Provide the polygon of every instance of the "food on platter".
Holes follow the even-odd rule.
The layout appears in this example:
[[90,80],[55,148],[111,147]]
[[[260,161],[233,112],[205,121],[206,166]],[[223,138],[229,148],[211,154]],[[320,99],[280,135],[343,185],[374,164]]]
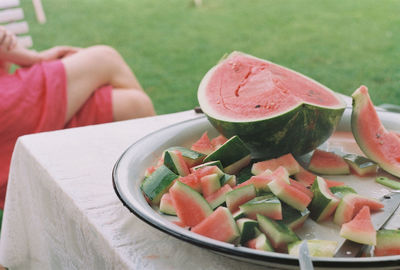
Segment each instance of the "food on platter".
[[227,138],[237,135],[244,141],[251,151],[253,157],[268,158],[274,158],[289,153],[298,156],[312,151],[329,138],[340,120],[346,106],[345,102],[331,90],[317,82],[299,73],[271,62],[240,52],[233,52],[214,67],[208,71],[200,83],[198,91],[198,100],[202,110],[216,129]]

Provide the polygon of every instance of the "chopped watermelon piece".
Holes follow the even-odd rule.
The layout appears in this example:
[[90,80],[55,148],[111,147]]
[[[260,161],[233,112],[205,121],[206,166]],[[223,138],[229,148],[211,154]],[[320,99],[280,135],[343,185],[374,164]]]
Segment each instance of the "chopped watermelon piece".
[[171,197],[169,193],[165,193],[161,198],[159,208],[162,213],[170,215],[176,215],[176,211]]
[[214,150],[217,149],[227,141],[228,139],[222,135],[220,135],[216,137],[211,140],[211,143],[214,148]]
[[200,180],[197,176],[196,174],[192,173],[188,175],[183,177],[179,177],[178,180],[183,183],[189,186],[199,192],[202,193],[201,181]]
[[174,172],[175,173],[181,176],[185,176],[191,173],[183,157],[181,152],[177,150],[172,150],[170,151],[165,151],[164,156],[164,165]]
[[316,149],[313,154],[310,161],[308,169],[315,173],[322,174],[336,175],[349,174],[350,170],[349,166],[342,157],[332,152],[329,152],[318,149]]
[[208,136],[207,132],[204,132],[200,138],[200,139],[195,142],[191,147],[192,150],[202,153],[206,155],[207,155],[213,152],[214,150],[214,148]]
[[257,215],[258,214],[269,217],[269,218],[277,220],[282,220],[282,213],[281,202],[272,194],[260,196],[253,199],[239,206],[240,210],[248,217],[252,219],[256,219]]
[[217,240],[230,243],[234,242],[240,235],[240,233],[236,223],[232,216],[231,212],[227,208],[223,207],[218,207],[213,213],[206,218],[200,223],[191,229],[192,232],[211,238]]
[[211,174],[209,175],[204,176],[200,179],[201,183],[201,186],[203,195],[206,197],[217,191],[217,190],[221,188],[220,180],[220,176],[217,174]]
[[305,211],[300,211],[296,209],[295,209],[288,205],[284,203],[282,203],[282,219],[283,223],[291,229],[296,230],[302,227],[304,223],[307,219],[310,213],[311,212],[307,209],[303,210]]
[[278,177],[268,184],[270,189],[278,198],[294,208],[302,211],[306,209],[308,205],[311,201],[311,198],[305,193],[292,185],[287,183],[283,177]]
[[314,182],[311,188],[314,194],[312,201],[309,208],[311,212],[310,217],[319,222],[327,219],[335,212],[336,208],[339,203],[339,199],[333,195],[328,186],[326,182],[323,178],[318,176]]
[[258,220],[260,230],[267,236],[271,243],[274,250],[281,252],[287,252],[287,248],[290,243],[300,240],[298,236],[288,227],[281,221],[277,220],[273,220],[261,215],[257,215],[257,222]]
[[214,166],[206,166],[200,167],[193,171],[194,174],[200,179],[206,175],[217,174],[221,177],[225,174],[224,173],[218,166],[212,165]]
[[[309,251],[309,255],[313,257],[333,257],[335,253],[336,249],[338,245],[338,242],[334,241],[324,240],[312,239],[314,240],[306,240],[307,242],[307,246]],[[298,256],[299,255],[299,251],[300,245],[303,241],[298,241],[293,243],[289,244],[289,254],[292,255]]]
[[370,211],[368,206],[364,206],[352,220],[347,223],[343,224],[340,231],[340,236],[355,242],[368,245],[376,245],[376,232],[373,225],[371,220]]
[[343,158],[349,165],[351,172],[359,176],[366,176],[375,175],[379,166],[376,163],[369,159],[365,157],[353,154],[348,154],[344,156],[343,157]]
[[255,185],[247,185],[242,187],[235,189],[231,191],[226,194],[226,203],[229,210],[233,213],[239,209],[239,206],[256,197],[256,190],[254,186]]
[[344,186],[346,184],[343,182],[339,181],[331,180],[324,178],[326,185],[327,183],[328,188],[340,186]]
[[291,185],[296,188],[298,189],[307,195],[311,198],[313,197],[313,192],[309,189],[306,187],[301,183],[289,178],[290,182],[290,186]]
[[374,251],[374,255],[377,256],[381,256],[400,255],[400,230],[392,230],[382,229],[384,230],[379,230],[377,233],[377,242]]
[[296,161],[291,153],[282,156],[274,159],[271,159],[259,162],[253,164],[252,168],[252,172],[254,175],[258,175],[262,173],[266,170],[270,170],[272,171],[276,170],[279,166],[283,166],[288,172],[290,176],[291,175],[298,173],[300,170],[300,166],[298,162]]
[[360,210],[364,206],[368,206],[371,211],[377,211],[383,208],[384,206],[382,203],[375,199],[366,197],[358,194],[352,193],[347,193],[341,200],[335,212],[334,219],[333,219],[336,224],[341,225],[350,221]]
[[301,167],[300,168],[299,172],[294,175],[295,179],[307,187],[311,186],[314,182],[317,176],[318,175],[316,175]]
[[256,237],[248,241],[246,244],[247,247],[258,250],[267,251],[273,252],[274,250],[272,247],[270,242],[264,233],[261,233]]
[[235,188],[239,188],[243,186],[250,185],[252,185],[251,184],[255,186],[257,193],[265,192],[269,192],[270,190],[268,186],[268,182],[269,183],[274,179],[270,176],[272,175],[263,174],[259,174],[261,175],[252,176],[251,178],[244,182],[236,186]]
[[207,217],[212,214],[212,210],[210,206],[207,201],[203,198],[201,194],[187,185],[177,180],[169,190],[174,205],[176,210],[177,215],[182,222],[186,225],[191,227],[197,225]]
[[240,233],[240,243],[243,244],[244,244],[251,239],[255,237],[255,232],[256,234],[255,228],[257,228],[258,224],[258,222],[252,219],[246,218],[243,218],[236,220]]
[[205,198],[212,208],[213,209],[214,209],[226,202],[226,194],[232,190],[231,186],[228,184],[226,184],[218,190],[211,194],[206,197]]

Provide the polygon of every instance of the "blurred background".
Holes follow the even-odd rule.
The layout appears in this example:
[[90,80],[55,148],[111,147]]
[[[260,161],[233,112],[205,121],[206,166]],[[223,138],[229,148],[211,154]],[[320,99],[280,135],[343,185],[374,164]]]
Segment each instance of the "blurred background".
[[56,45],[71,45],[84,47],[96,44],[106,44],[114,47],[120,52],[134,71],[142,85],[153,100],[158,114],[168,113],[191,109],[197,105],[197,88],[203,76],[225,54],[235,50],[242,51],[296,70],[320,82],[335,91],[349,95],[362,84],[369,87],[371,98],[375,104],[390,103],[400,105],[400,1],[348,0],[315,1],[233,0],[201,0],[197,6],[194,0],[41,0],[48,21],[44,24],[38,24],[31,0],[23,0],[21,4],[30,27],[34,49],[41,50]]

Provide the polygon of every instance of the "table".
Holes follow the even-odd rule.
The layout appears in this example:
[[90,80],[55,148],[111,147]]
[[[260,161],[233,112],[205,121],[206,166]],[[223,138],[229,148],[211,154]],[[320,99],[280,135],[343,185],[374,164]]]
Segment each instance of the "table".
[[112,184],[111,172],[116,161],[127,147],[147,134],[174,123],[199,116],[193,110],[177,113],[153,117],[24,136],[18,139],[14,152],[11,166],[0,245],[0,264],[13,269],[186,269],[246,269],[253,270],[266,268],[231,259],[179,240],[157,230],[140,220],[125,208],[115,193]]

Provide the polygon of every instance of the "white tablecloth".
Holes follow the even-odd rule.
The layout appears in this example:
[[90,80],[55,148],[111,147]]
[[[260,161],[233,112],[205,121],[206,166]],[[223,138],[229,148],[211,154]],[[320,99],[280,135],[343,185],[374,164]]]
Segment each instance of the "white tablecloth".
[[179,113],[135,120],[24,136],[19,139],[14,150],[7,193],[4,218],[0,244],[0,264],[15,269],[204,269],[266,269],[259,266],[233,260],[174,238],[149,226],[128,211],[122,204],[113,190],[111,173],[114,164],[126,148],[145,135],[158,129],[176,122],[196,117],[193,111]]

